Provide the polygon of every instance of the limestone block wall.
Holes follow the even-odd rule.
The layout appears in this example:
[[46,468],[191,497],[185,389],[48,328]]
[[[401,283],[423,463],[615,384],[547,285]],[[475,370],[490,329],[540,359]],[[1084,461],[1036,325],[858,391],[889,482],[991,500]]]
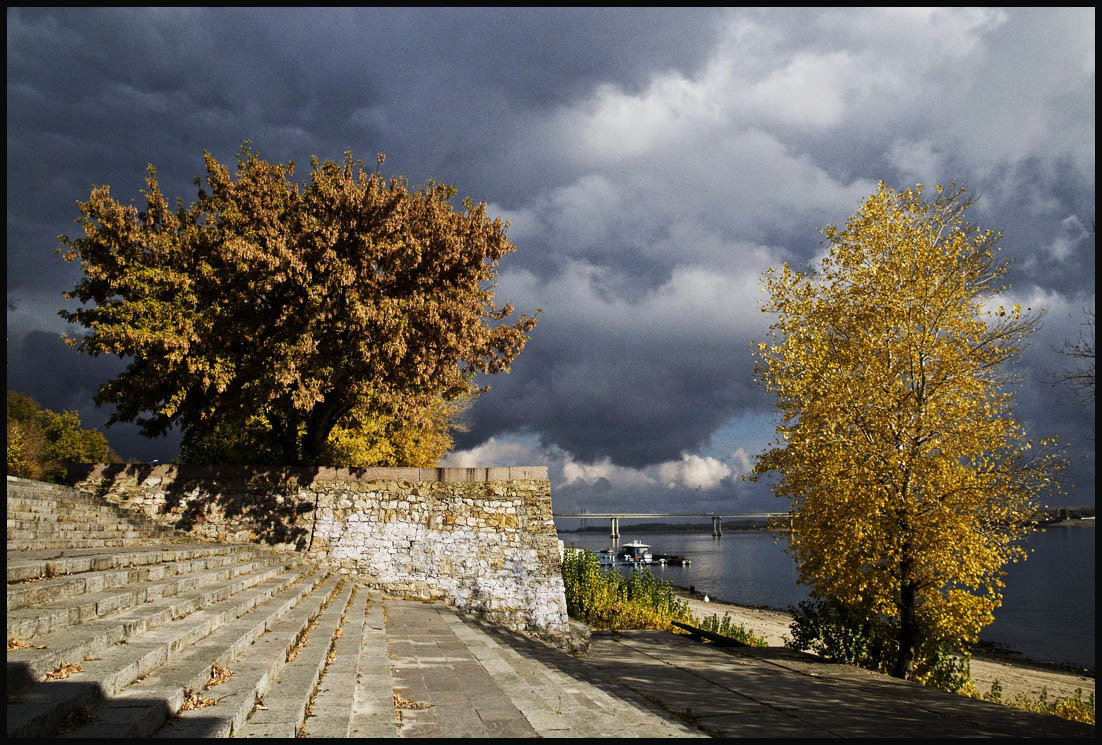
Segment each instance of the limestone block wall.
[[561,573],[561,555],[552,516],[550,486],[545,467],[449,469],[425,468],[377,468],[371,469],[89,465],[74,467],[69,477],[75,486],[200,538],[228,542],[261,542],[286,551],[306,552],[315,561],[358,576],[379,587],[406,596],[444,599],[512,629],[556,634],[566,631],[567,617]]

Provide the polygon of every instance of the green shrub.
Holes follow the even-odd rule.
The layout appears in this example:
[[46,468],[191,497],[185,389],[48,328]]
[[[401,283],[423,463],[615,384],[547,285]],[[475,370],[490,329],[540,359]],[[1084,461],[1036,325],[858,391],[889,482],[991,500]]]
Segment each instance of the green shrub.
[[[803,601],[792,612],[791,639],[786,646],[799,650],[809,650],[826,659],[856,665],[883,673],[889,672],[898,650],[897,629],[893,624],[882,618],[841,604],[832,600]],[[926,638],[917,645],[911,678],[917,682],[951,692],[960,692],[970,681],[969,656],[968,651],[955,649],[944,641]]]
[[569,616],[599,629],[656,629],[673,630],[672,620],[688,621],[692,619],[687,605],[676,596],[672,583],[655,577],[648,567],[637,568],[630,577],[626,577],[614,568],[603,569],[596,554],[588,549],[582,550],[571,546],[564,554],[562,573]]
[[1074,696],[1049,698],[1047,687],[1042,688],[1040,696],[1035,698],[1020,693],[1010,699],[1003,699],[1001,683],[997,680],[992,683],[990,693],[980,694],[972,687],[968,694],[973,697],[1033,712],[1054,715],[1067,719],[1092,725],[1095,725],[1095,696],[1092,692],[1088,698],[1084,700],[1082,689],[1076,689]]
[[794,649],[811,651],[826,659],[879,670],[888,644],[886,629],[839,603],[819,600],[801,602],[792,612],[791,638],[786,645]]
[[[886,673],[896,655],[895,628],[881,618],[870,618],[858,611],[830,601],[816,600],[803,602],[793,611],[792,638],[787,644],[790,648],[812,651],[827,659],[856,665]],[[1095,720],[1095,698],[1092,693],[1086,700],[1079,689],[1073,697],[1049,698],[1047,689],[1042,689],[1039,699],[1020,694],[1011,699],[1003,699],[1001,685],[995,680],[988,694],[979,694],[970,678],[969,654],[936,639],[924,639],[917,646],[912,679],[924,685],[1029,711],[1049,714],[1093,725]]]
[[721,620],[717,614],[703,618],[699,623],[700,628],[735,640],[746,645],[756,647],[764,647],[768,646],[767,642],[753,633],[742,624],[734,624],[729,614],[725,613]]

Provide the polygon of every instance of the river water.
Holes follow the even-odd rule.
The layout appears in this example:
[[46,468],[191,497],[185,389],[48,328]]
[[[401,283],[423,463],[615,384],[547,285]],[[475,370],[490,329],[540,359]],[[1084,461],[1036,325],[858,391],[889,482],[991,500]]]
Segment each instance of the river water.
[[[1079,524],[1051,526],[1027,539],[1026,548],[1032,552],[1029,560],[1006,566],[1004,604],[995,611],[995,622],[983,630],[981,638],[1004,646],[1031,660],[1068,664],[1095,671],[1094,521]],[[733,604],[759,606],[785,610],[808,597],[806,588],[797,584],[796,566],[785,550],[788,544],[785,535],[762,532],[729,532],[717,540],[708,533],[632,533],[630,526],[621,529],[621,543],[637,539],[651,546],[652,552],[684,555],[692,560],[690,567],[651,566],[656,575],[682,587],[695,586],[696,590]],[[609,534],[564,532],[559,535],[566,545],[599,550],[609,546]]]

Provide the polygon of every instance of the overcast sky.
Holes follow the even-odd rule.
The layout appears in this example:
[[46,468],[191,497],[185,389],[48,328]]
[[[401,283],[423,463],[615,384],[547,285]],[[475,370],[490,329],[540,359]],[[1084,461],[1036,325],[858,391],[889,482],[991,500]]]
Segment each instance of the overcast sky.
[[[786,509],[764,486],[739,480],[770,439],[775,419],[769,400],[754,384],[750,343],[765,338],[759,281],[763,270],[785,261],[803,269],[821,252],[819,228],[846,220],[882,179],[895,189],[955,181],[979,197],[970,219],[1003,233],[1002,252],[1014,261],[1009,302],[1046,310],[1044,326],[1023,358],[1016,413],[1034,437],[1060,435],[1075,457],[1062,504],[1094,502],[1094,406],[1047,382],[1070,362],[1056,351],[1083,330],[1084,311],[1095,305],[1095,9],[345,9],[14,9],[7,10],[7,284],[8,384],[53,409],[78,409],[86,425],[101,427],[109,414],[90,403],[96,387],[122,369],[121,360],[80,356],[58,341],[66,325],[56,314],[80,272],[55,254],[58,233],[76,235],[77,206],[95,184],[110,184],[114,197],[138,203],[147,163],[155,163],[165,194],[193,200],[204,148],[228,163],[247,137],[268,161],[387,156],[385,171],[449,183],[511,223],[509,234],[519,250],[501,261],[497,298],[542,317],[510,375],[491,379],[447,465],[549,465],[555,509],[739,512]],[[167,461],[175,457],[179,436],[143,441],[131,425],[105,430],[115,450],[130,458]]]

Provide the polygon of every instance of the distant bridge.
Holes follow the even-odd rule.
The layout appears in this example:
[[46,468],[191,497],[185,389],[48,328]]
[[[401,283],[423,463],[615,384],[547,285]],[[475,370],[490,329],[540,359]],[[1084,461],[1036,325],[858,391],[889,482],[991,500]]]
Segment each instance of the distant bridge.
[[722,537],[721,520],[728,518],[734,519],[753,518],[773,518],[787,516],[788,513],[758,513],[736,514],[698,513],[598,513],[587,512],[583,513],[553,513],[553,518],[605,518],[610,519],[610,538],[615,541],[620,538],[619,523],[620,518],[643,519],[684,518],[711,518],[713,529],[712,536],[717,537]]
[[[619,522],[620,518],[643,519],[686,518],[710,518],[712,522],[712,535],[717,538],[722,536],[721,520],[726,519],[773,518],[786,517],[789,513],[754,513],[738,514],[696,513],[631,513],[627,512],[607,513],[581,512],[583,513],[553,513],[553,518],[574,518],[578,519],[599,518],[606,518],[610,520],[610,538],[614,541],[620,538]],[[1041,522],[1048,522],[1071,519],[1079,519],[1096,515],[1094,505],[1086,506],[1051,508],[1037,512],[1034,518]]]

